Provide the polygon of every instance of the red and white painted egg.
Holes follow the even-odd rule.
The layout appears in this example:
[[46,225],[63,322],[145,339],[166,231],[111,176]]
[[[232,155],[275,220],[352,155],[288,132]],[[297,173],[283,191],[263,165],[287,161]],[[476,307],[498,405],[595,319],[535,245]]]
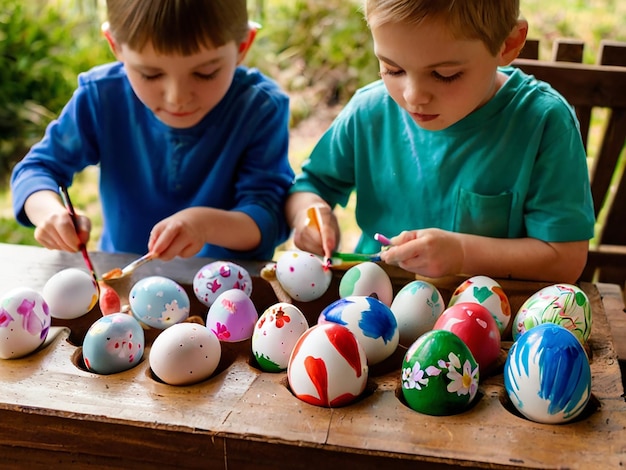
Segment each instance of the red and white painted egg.
[[489,371],[495,364],[500,355],[501,347],[501,337],[498,326],[490,312],[480,304],[469,302],[463,302],[454,305],[445,310],[435,323],[433,330],[446,330],[455,334],[467,345],[483,372]]
[[289,361],[287,372],[288,381],[292,392],[299,399],[310,404],[325,407],[340,407],[351,403],[359,397],[365,389],[368,377],[367,359],[363,348],[359,343],[353,333],[346,327],[335,323],[317,324],[310,328],[300,337],[295,346]]

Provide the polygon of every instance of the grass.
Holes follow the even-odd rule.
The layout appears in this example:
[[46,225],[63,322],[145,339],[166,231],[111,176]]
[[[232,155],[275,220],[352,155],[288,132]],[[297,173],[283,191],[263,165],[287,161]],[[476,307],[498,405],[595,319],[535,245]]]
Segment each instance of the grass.
[[[542,0],[521,0],[522,15],[528,20],[530,26],[529,37],[541,40],[540,59],[550,59],[552,44],[556,38],[573,38],[583,40],[586,45],[584,60],[589,63],[595,62],[600,43],[604,39],[626,41],[626,2],[619,0],[555,0],[549,3]],[[292,102],[296,106],[306,106],[311,117],[302,122],[300,126],[311,126],[312,130],[306,138],[299,138],[297,129],[293,129],[293,137],[290,149],[290,161],[297,171],[328,123],[328,109],[324,103],[305,102],[306,90],[294,92]],[[89,248],[94,249],[101,230],[101,218],[98,194],[98,168],[90,168],[77,176],[73,185],[69,190],[76,208],[86,213],[92,218],[93,230]],[[34,239],[32,229],[19,226],[14,220],[11,208],[11,199],[9,191],[0,191],[0,241],[18,244],[38,244]],[[342,230],[342,249],[348,251],[355,245],[359,232],[354,219],[354,197],[347,208],[337,210]],[[266,0],[265,5],[285,5],[294,0]],[[591,143],[603,119],[599,115],[595,120],[594,129],[591,136]],[[321,123],[318,116],[320,109],[326,113],[325,119]],[[271,29],[271,21],[266,21],[266,29]],[[352,0],[357,5],[360,1]]]

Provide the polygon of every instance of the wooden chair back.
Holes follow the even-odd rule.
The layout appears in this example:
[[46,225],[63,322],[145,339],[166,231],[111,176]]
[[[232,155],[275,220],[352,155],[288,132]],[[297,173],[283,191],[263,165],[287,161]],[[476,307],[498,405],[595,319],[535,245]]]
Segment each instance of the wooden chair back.
[[626,278],[626,176],[623,169],[626,161],[625,143],[626,139],[626,42],[602,41],[596,65],[583,64],[584,42],[572,40],[559,40],[554,43],[551,60],[539,60],[539,42],[530,39],[513,65],[543,81],[548,82],[574,106],[578,117],[583,141],[587,150],[594,207],[597,223],[596,237],[591,243],[587,265],[580,281],[613,282],[623,286]]

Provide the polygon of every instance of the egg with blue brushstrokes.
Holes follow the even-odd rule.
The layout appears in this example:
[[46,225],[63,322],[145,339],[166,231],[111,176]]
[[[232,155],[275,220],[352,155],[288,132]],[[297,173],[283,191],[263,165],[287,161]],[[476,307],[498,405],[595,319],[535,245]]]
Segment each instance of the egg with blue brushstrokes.
[[521,414],[533,421],[548,424],[564,423],[573,420],[583,412],[591,396],[591,370],[586,352],[574,334],[564,327],[551,323],[544,323],[533,328],[520,337],[511,347],[504,368],[504,380],[505,388],[512,404]]
[[570,284],[553,284],[539,290],[526,300],[518,310],[513,322],[512,335],[514,342],[532,328],[544,323],[552,323],[557,324],[571,331],[583,345],[587,341],[591,333],[592,321],[591,305],[585,292],[577,286]]
[[351,296],[334,301],[321,312],[317,322],[321,324],[331,322],[343,325],[353,332],[358,341],[364,348],[369,365],[377,364],[392,355],[395,351],[399,343],[399,333],[397,321],[390,308],[379,300],[368,296]]

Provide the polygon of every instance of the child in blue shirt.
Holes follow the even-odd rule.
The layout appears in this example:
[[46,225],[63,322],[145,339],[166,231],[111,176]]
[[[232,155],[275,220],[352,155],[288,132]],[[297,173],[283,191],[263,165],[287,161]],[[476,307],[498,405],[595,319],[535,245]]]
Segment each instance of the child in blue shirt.
[[108,26],[104,33],[118,62],[100,66],[80,75],[78,88],[58,118],[49,125],[44,136],[15,167],[11,179],[15,215],[21,223],[35,226],[35,238],[46,248],[73,251],[89,238],[90,220],[80,215],[78,237],[58,194],[59,185],[70,185],[75,173],[90,165],[99,165],[103,229],[98,248],[107,252],[149,253],[163,260],[196,255],[228,259],[271,259],[276,246],[290,235],[284,215],[284,201],[294,176],[288,161],[288,98],[275,83],[256,70],[240,66],[256,33],[249,26],[245,0],[199,0],[181,3],[164,0],[107,0]]
[[[519,0],[467,0],[462,2],[415,0],[367,0],[365,9],[383,79],[359,90],[318,143],[293,186],[286,208],[297,248],[328,256],[339,246],[340,234],[332,208],[337,204],[345,206],[352,191],[356,190],[356,220],[363,232],[356,251],[375,254],[382,247],[373,237],[378,232],[391,238],[391,246],[382,252],[382,260],[423,276],[434,278],[459,274],[575,283],[585,266],[589,240],[594,232],[594,217],[585,153],[574,111],[553,88],[509,66],[524,45],[528,24],[519,18]],[[307,221],[307,209],[316,205],[322,218],[319,231]]]

